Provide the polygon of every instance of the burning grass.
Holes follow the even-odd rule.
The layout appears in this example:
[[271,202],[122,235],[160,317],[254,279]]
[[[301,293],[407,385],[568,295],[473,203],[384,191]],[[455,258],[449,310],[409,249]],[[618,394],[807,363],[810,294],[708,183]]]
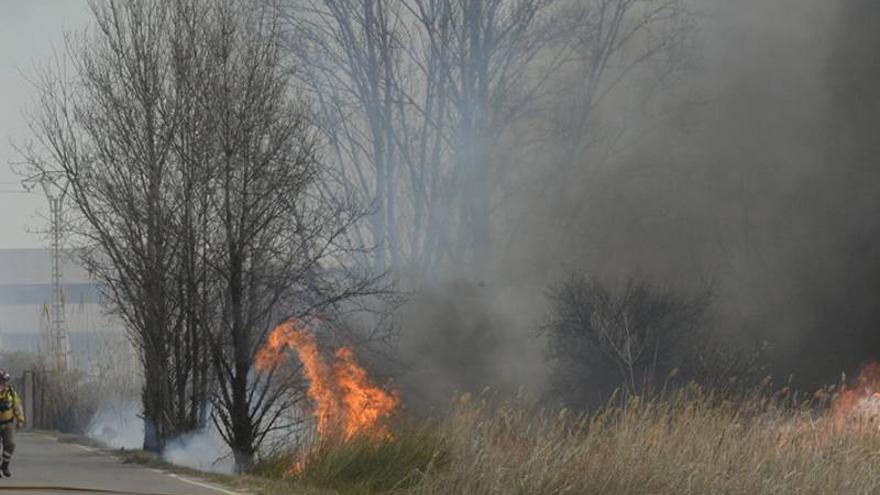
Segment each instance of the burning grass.
[[259,371],[264,372],[284,364],[287,350],[294,350],[303,365],[304,372],[309,382],[307,394],[314,405],[314,412],[319,438],[323,441],[345,441],[357,436],[366,436],[379,440],[389,436],[385,422],[396,412],[399,402],[396,392],[375,385],[355,359],[353,351],[346,346],[336,350],[332,359],[328,360],[321,352],[309,326],[296,319],[291,319],[278,326],[270,333],[268,341],[257,354],[256,366]]
[[262,367],[278,366],[285,350],[297,351],[310,384],[308,394],[314,403],[318,444],[264,458],[254,468],[253,474],[284,480],[292,493],[333,493],[350,494],[405,493],[417,495],[550,494],[800,494],[880,494],[880,365],[869,365],[851,387],[800,403],[786,394],[771,395],[762,390],[733,399],[691,385],[650,400],[635,397],[584,416],[525,403],[490,405],[490,401],[462,396],[439,423],[419,428],[401,426],[396,392],[374,385],[348,349],[336,350],[333,361],[323,358],[309,331],[294,321],[276,328],[261,355]]
[[[655,400],[645,401],[635,398],[586,417],[532,406],[522,403],[492,406],[487,401],[461,398],[439,426],[421,429],[393,429],[393,437],[381,442],[365,437],[320,446],[301,472],[289,479],[292,494],[299,488],[324,488],[330,493],[385,493],[481,495],[486,493],[525,494],[777,494],[880,493],[880,432],[873,418],[843,428],[808,404],[795,405],[759,393],[737,400],[725,400],[691,386]],[[280,476],[293,457],[288,456],[281,462],[277,458],[275,476]],[[267,469],[267,459],[256,468]]]

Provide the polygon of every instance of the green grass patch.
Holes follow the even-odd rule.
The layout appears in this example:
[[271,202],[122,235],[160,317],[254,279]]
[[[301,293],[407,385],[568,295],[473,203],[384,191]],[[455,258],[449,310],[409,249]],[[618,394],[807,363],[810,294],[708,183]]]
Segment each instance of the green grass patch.
[[[401,428],[396,431],[391,439],[379,441],[361,436],[344,442],[325,442],[304,456],[294,453],[281,453],[261,459],[254,467],[250,474],[261,477],[276,478],[289,477],[298,484],[329,490],[346,495],[387,493],[409,488],[420,482],[426,472],[444,468],[449,463],[449,454],[436,428]],[[303,459],[302,467],[291,476],[290,467]]]

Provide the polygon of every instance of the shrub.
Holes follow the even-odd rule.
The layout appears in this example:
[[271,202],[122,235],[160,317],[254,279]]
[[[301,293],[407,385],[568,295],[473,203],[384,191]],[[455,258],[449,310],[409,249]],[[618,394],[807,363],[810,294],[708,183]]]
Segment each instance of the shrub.
[[29,420],[38,428],[60,431],[64,433],[82,433],[86,430],[99,406],[105,398],[101,393],[100,385],[87,379],[82,372],[75,370],[55,371],[44,367],[34,370],[35,410]]
[[613,389],[620,388],[633,395],[653,389],[683,363],[690,344],[708,331],[708,315],[712,297],[710,291],[688,294],[661,287],[639,276],[630,276],[621,288],[612,288],[585,274],[576,273],[548,291],[551,307],[548,323],[542,328],[549,340],[548,354],[553,366],[553,381],[555,390],[567,404],[582,406],[598,400],[602,402]]

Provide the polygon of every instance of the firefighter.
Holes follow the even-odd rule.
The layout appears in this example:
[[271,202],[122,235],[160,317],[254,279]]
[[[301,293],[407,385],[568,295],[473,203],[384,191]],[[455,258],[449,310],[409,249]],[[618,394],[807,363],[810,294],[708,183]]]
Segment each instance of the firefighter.
[[0,475],[8,478],[12,476],[10,469],[10,463],[15,449],[14,432],[14,427],[20,427],[25,423],[25,418],[21,404],[21,399],[10,383],[10,375],[4,370],[0,370],[0,443],[2,443],[2,460],[0,460]]

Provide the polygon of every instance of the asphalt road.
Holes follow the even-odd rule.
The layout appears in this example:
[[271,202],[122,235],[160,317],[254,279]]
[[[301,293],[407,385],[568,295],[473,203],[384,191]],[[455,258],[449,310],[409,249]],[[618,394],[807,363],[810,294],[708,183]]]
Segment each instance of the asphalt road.
[[52,438],[36,433],[18,432],[16,453],[12,465],[13,479],[0,479],[0,495],[9,493],[25,495],[58,495],[76,493],[84,494],[165,495],[233,495],[235,492],[198,479],[166,472],[134,464],[125,464],[111,455],[80,445],[59,442]]

